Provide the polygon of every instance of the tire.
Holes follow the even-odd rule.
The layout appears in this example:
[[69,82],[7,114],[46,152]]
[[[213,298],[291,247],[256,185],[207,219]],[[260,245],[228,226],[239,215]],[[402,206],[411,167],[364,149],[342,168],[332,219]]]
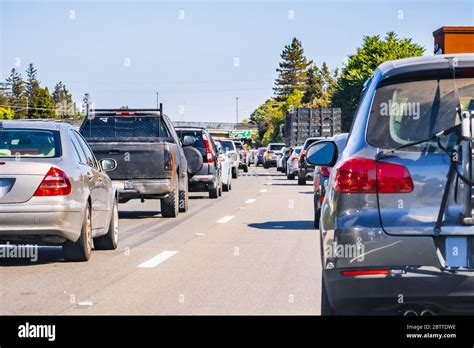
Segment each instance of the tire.
[[113,206],[113,210],[107,234],[96,238],[94,238],[94,250],[113,250],[117,249],[118,244],[119,222],[118,205],[115,199]]
[[92,220],[90,204],[87,203],[85,214],[81,230],[81,234],[78,240],[74,242],[70,241],[66,241],[63,245],[62,248],[65,259],[68,261],[84,262],[89,260],[91,255],[93,242],[92,235]]
[[179,212],[187,212],[189,208],[189,196],[188,183],[188,179],[186,176],[185,180],[186,180],[185,190],[181,191],[179,191]]
[[210,188],[209,191],[209,198],[213,199],[217,199],[219,195],[218,192],[219,188],[217,187],[213,188]]
[[248,167],[246,164],[243,168],[244,173],[247,173],[248,171]]
[[319,209],[315,209],[314,222],[314,226],[317,230],[318,229],[320,228],[320,224],[321,210]]
[[304,176],[303,178],[300,176],[298,176],[298,185],[306,185],[306,179]]
[[287,179],[290,180],[294,180],[295,178],[295,174],[293,173],[291,174],[287,174]]
[[226,192],[230,191],[230,184],[223,184],[222,188],[224,192]]
[[219,183],[218,194],[218,196],[221,197],[222,195],[222,187],[223,185],[221,180]]
[[161,199],[161,213],[163,217],[168,218],[173,218],[178,216],[179,212],[179,180],[180,179],[176,178],[175,183],[175,185],[170,193],[168,197]]
[[321,316],[331,316],[335,315],[334,309],[331,306],[328,299],[324,278],[324,274],[322,277],[321,286]]
[[264,163],[263,165],[264,169],[268,169],[269,167],[267,163]]
[[233,179],[237,179],[238,177],[238,168],[234,167],[233,169],[232,167],[232,177]]

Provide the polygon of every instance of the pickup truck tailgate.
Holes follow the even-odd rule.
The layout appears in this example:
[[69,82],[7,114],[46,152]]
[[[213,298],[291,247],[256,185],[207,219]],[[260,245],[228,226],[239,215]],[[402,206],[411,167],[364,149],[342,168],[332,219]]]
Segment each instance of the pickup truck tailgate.
[[118,167],[114,170],[107,173],[112,180],[143,179],[157,179],[157,174],[164,174],[164,167],[163,148],[166,143],[148,142],[138,142],[134,143],[112,142],[103,143],[97,142],[88,142],[98,160],[109,158],[116,160]]

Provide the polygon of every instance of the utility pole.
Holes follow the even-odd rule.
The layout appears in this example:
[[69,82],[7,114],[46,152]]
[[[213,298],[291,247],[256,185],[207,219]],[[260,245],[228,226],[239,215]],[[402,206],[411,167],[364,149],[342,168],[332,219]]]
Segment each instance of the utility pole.
[[239,120],[239,111],[238,107],[239,97],[236,97],[236,124],[238,124]]
[[156,107],[159,108],[159,92],[156,92]]

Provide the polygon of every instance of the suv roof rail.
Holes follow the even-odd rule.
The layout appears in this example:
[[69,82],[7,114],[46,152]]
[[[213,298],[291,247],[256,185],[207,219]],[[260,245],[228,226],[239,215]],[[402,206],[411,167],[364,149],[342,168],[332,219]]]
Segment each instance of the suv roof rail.
[[147,112],[159,112],[161,116],[162,114],[163,116],[163,104],[161,103],[158,105],[161,107],[157,108],[137,108],[117,109],[91,109],[90,112],[95,113],[100,113],[104,112],[111,113],[118,113],[120,112],[127,113],[138,112],[136,113]]

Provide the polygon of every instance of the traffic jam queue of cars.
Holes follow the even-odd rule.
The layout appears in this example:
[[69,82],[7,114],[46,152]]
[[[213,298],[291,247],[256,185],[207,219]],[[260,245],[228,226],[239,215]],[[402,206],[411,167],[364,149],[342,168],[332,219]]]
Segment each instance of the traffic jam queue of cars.
[[160,201],[162,216],[171,218],[187,211],[189,206],[189,192],[206,192],[211,199],[217,199],[223,192],[232,190],[232,180],[237,179],[239,169],[247,170],[247,152],[244,158],[237,143],[229,139],[215,141],[205,128],[175,128],[161,109],[99,109],[91,111],[93,116],[84,120],[79,130],[64,122],[20,120],[0,122],[0,243],[13,245],[62,246],[64,258],[70,261],[88,261],[92,250],[114,250],[118,247],[119,224],[118,204],[134,199]]

